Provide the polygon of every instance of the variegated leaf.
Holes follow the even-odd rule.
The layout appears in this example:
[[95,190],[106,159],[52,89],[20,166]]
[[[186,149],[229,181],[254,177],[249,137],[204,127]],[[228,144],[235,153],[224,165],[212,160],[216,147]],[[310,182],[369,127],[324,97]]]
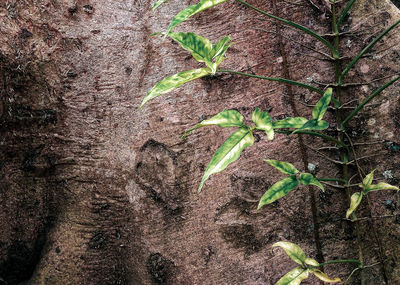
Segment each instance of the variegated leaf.
[[325,92],[321,99],[318,101],[314,108],[312,112],[312,118],[317,120],[318,121],[322,120],[323,117],[328,107],[332,97],[332,88],[328,88]]
[[359,192],[355,192],[351,197],[350,207],[347,211],[346,214],[346,218],[350,218],[349,217],[357,208],[361,202],[362,200],[363,194]]
[[158,8],[159,6],[168,1],[169,0],[159,0],[155,2],[152,9],[154,10]]
[[362,185],[361,187],[365,189],[366,188],[371,185],[373,180],[374,174],[374,172],[377,170],[375,169],[368,174],[366,176],[363,180]]
[[316,277],[325,282],[330,283],[334,283],[341,282],[341,279],[339,278],[331,278],[323,272],[317,269],[313,269],[315,270],[311,270],[311,271]]
[[217,42],[213,47],[210,53],[210,58],[212,59],[219,56],[224,55],[224,54],[226,51],[226,49],[232,44],[228,44],[230,40],[230,38],[228,35]]
[[269,140],[273,140],[274,136],[274,132],[271,121],[271,118],[267,112],[262,111],[258,108],[256,108],[252,115],[252,119],[255,124],[256,128],[256,129],[265,131]]
[[208,67],[213,68],[212,57],[210,59],[210,53],[213,47],[211,42],[207,39],[201,36],[191,32],[181,32],[177,33],[173,32],[166,34],[181,45],[181,47],[190,52],[195,59],[199,62],[205,62]]
[[328,128],[329,126],[329,125],[326,121],[322,120],[318,121],[317,119],[312,119],[305,123],[303,126],[292,132],[292,134],[296,133],[302,130],[323,130]]
[[365,194],[366,194],[371,191],[388,190],[395,190],[399,191],[400,189],[397,187],[390,184],[384,182],[380,182],[380,183],[368,186],[367,186],[363,192]]
[[299,172],[293,165],[287,162],[274,160],[263,160],[266,162],[277,169],[281,172],[286,174],[293,175]]
[[303,265],[305,260],[307,259],[307,257],[303,250],[297,245],[293,243],[289,242],[281,241],[282,242],[278,242],[274,243],[272,247],[281,247],[292,260],[297,263],[301,265]]
[[295,117],[293,118],[289,117],[291,118],[286,118],[281,120],[275,121],[272,124],[274,129],[279,128],[299,128],[303,126],[304,124],[308,122],[308,119],[301,117]]
[[168,33],[175,27],[192,16],[207,9],[211,8],[217,5],[225,2],[229,0],[201,0],[198,4],[192,5],[181,11],[174,17],[173,18],[167,30],[167,34]]
[[307,257],[304,261],[305,264],[310,265],[316,267],[320,266],[320,264],[314,259]]
[[307,186],[310,185],[314,185],[318,187],[323,191],[324,191],[324,187],[323,186],[312,174],[308,173],[301,173],[299,179],[299,181],[303,184]]
[[309,277],[309,273],[308,269],[304,269],[301,267],[296,267],[283,276],[275,285],[300,285],[303,280],[308,278]]
[[277,182],[270,187],[265,193],[262,197],[258,205],[258,209],[259,209],[263,206],[271,203],[277,200],[278,199],[283,197],[288,194],[291,190],[295,189],[298,185],[298,180],[297,180],[295,175],[291,176]]
[[206,180],[213,174],[223,171],[230,164],[237,160],[240,156],[243,150],[250,146],[254,144],[254,138],[251,130],[247,128],[241,128],[233,133],[216,152],[207,166],[199,187],[197,192],[200,192]]
[[191,70],[178,73],[174,75],[166,77],[155,85],[146,95],[142,102],[140,109],[146,103],[150,100],[158,96],[172,91],[185,83],[192,81],[210,74],[210,70],[207,68],[201,68],[199,69]]
[[224,110],[209,119],[203,121],[192,128],[186,131],[182,137],[183,140],[191,131],[192,131],[198,128],[206,126],[217,125],[221,127],[244,127],[243,123],[242,123],[244,118],[243,117],[238,111],[234,110]]

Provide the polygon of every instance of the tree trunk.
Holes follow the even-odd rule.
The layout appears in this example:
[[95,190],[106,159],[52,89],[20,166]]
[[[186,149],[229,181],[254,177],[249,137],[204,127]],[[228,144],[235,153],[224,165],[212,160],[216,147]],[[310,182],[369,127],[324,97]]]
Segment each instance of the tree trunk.
[[[237,109],[249,119],[255,106],[267,111],[275,118],[297,113],[307,117],[311,109],[305,105],[318,101],[316,93],[275,83],[231,75],[219,75],[198,80],[151,101],[141,111],[137,109],[146,92],[157,82],[168,75],[197,66],[188,53],[171,41],[149,36],[154,32],[164,31],[173,15],[194,1],[170,1],[152,13],[152,1],[28,0],[20,1],[10,0],[0,3],[0,79],[2,87],[0,101],[0,202],[0,284],[273,284],[294,265],[281,250],[270,251],[271,244],[286,239],[299,244],[311,257],[327,260],[342,258],[359,258],[358,246],[353,223],[343,219],[349,204],[342,190],[329,188],[325,193],[314,193],[306,188],[297,189],[281,200],[256,212],[257,201],[267,189],[282,176],[266,164],[264,158],[286,160],[302,170],[309,163],[316,165],[321,177],[339,174],[341,169],[308,149],[302,152],[298,136],[278,135],[272,143],[258,135],[255,145],[244,152],[237,162],[207,181],[201,194],[196,193],[204,168],[216,150],[228,136],[230,130],[215,128],[200,129],[183,141],[179,139],[183,131],[224,109]],[[289,74],[293,80],[330,83],[334,81],[334,65],[303,45],[320,50],[325,49],[313,39],[285,26],[281,26],[282,42],[275,23],[234,1],[229,1],[194,17],[178,27],[178,31],[193,31],[214,41],[228,34],[236,44],[228,50],[228,59],[222,64],[224,68],[267,76],[284,77]],[[366,172],[377,168],[376,177],[398,186],[400,178],[400,115],[399,82],[373,101],[371,106],[351,123],[351,136],[355,143],[382,141],[378,144],[358,146],[358,157],[376,155],[359,161]],[[374,265],[362,271],[367,284],[400,284],[400,264],[399,196],[390,191],[370,194],[370,203],[362,203],[359,217],[388,216],[380,219],[366,219],[359,223],[365,265]],[[400,34],[397,27],[377,45],[350,73],[352,82],[371,82],[365,85],[343,89],[344,101],[361,100],[389,79],[372,80],[399,73]],[[353,32],[340,38],[343,55],[354,55],[400,16],[399,10],[387,0],[357,1],[345,23],[345,30]],[[322,1],[278,1],[276,13],[321,33],[330,33],[330,10]],[[325,267],[327,273],[345,279],[355,267],[351,265]],[[251,0],[252,4],[266,11],[274,11],[272,1]],[[303,137],[305,146],[326,145],[323,141]],[[357,271],[349,283],[358,284],[361,273]],[[312,200],[318,208],[317,219],[312,218]],[[333,112],[327,116],[333,127],[335,121]],[[319,284],[311,278],[303,284]]]

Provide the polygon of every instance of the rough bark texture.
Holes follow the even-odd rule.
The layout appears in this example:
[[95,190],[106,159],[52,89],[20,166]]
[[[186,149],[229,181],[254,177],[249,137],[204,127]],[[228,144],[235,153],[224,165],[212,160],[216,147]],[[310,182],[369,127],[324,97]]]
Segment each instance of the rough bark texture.
[[[281,176],[260,158],[288,160],[302,170],[303,161],[297,137],[280,135],[271,143],[263,136],[258,137],[255,146],[245,151],[239,161],[208,181],[200,195],[195,193],[204,168],[215,151],[228,136],[229,130],[212,128],[196,131],[184,143],[179,139],[183,130],[224,109],[236,108],[249,118],[254,106],[269,111],[273,117],[292,116],[287,87],[279,84],[229,75],[204,78],[152,101],[139,112],[137,108],[147,90],[166,75],[198,66],[187,53],[171,41],[149,36],[153,32],[163,31],[173,15],[193,1],[171,1],[152,13],[150,1],[27,0],[0,2],[0,69],[1,75],[0,128],[0,284],[183,284],[273,284],[294,265],[281,250],[270,251],[271,244],[281,240],[289,240],[302,246],[310,256],[316,256],[310,201],[306,188],[298,189],[283,199],[257,212],[255,202]],[[228,33],[236,44],[229,51],[223,67],[264,75],[283,76],[282,56],[274,24],[232,0],[193,18],[176,30],[194,31],[215,41]],[[359,156],[378,154],[360,161],[366,172],[378,167],[377,178],[398,185],[400,178],[400,93],[398,83],[387,89],[351,126],[354,143],[384,140],[384,143],[356,148]],[[400,284],[400,235],[399,196],[391,192],[371,194],[371,205],[363,204],[360,217],[394,215],[393,217],[364,221],[360,224],[366,265],[374,265],[363,272],[369,284]],[[340,258],[358,258],[357,244],[351,223],[342,219],[349,203],[339,189],[328,189],[326,193],[317,195],[319,235],[325,260]],[[353,56],[376,35],[400,16],[399,10],[387,0],[357,2],[344,28],[355,32],[341,39],[342,50]],[[319,60],[320,55],[306,49],[297,42],[323,50],[315,41],[283,26],[284,46],[292,79],[303,81],[307,78],[326,83],[334,80],[333,62]],[[370,56],[362,60],[351,73],[351,81],[359,82],[399,73],[400,35],[397,28],[374,48]],[[323,1],[299,1],[298,6],[288,1],[278,1],[279,14],[322,33],[330,33],[329,12]],[[343,90],[346,101],[361,100],[386,80]],[[321,176],[334,176],[341,170],[310,151],[307,159],[317,166]],[[317,95],[294,87],[295,102],[300,113],[307,116],[311,110],[300,102],[315,103]],[[346,278],[354,266],[332,266],[325,269],[328,273]],[[248,1],[266,11],[273,11],[270,1]],[[304,138],[306,144],[325,144],[319,140]],[[358,272],[351,281],[358,285]],[[303,284],[318,284],[314,278]],[[334,123],[333,113],[328,119]]]

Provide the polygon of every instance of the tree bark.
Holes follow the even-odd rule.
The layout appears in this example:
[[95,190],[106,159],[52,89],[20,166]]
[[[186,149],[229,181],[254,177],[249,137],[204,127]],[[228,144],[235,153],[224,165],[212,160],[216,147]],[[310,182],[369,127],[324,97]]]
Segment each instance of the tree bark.
[[[1,74],[0,135],[0,284],[273,284],[294,265],[281,250],[270,251],[272,243],[286,239],[299,244],[309,256],[327,260],[342,258],[359,258],[353,223],[343,219],[349,204],[342,190],[328,188],[325,193],[314,193],[318,219],[313,220],[311,202],[313,196],[307,188],[297,189],[281,200],[256,212],[257,201],[267,189],[282,176],[263,162],[264,158],[286,160],[303,171],[307,161],[317,166],[318,176],[333,177],[341,170],[309,149],[302,154],[297,136],[278,135],[271,143],[262,135],[256,137],[257,144],[245,151],[237,162],[207,181],[201,194],[196,193],[204,169],[213,154],[228,136],[230,130],[215,128],[200,129],[181,142],[180,135],[194,124],[225,109],[238,109],[249,120],[255,106],[267,111],[274,117],[292,116],[296,109],[300,115],[308,117],[311,111],[307,105],[318,101],[318,95],[297,87],[290,90],[285,85],[232,75],[218,75],[195,81],[151,101],[141,111],[137,109],[146,92],[157,82],[168,75],[197,67],[188,53],[171,41],[149,36],[154,32],[164,31],[173,15],[194,1],[170,1],[153,12],[150,1],[30,0],[0,2],[0,68]],[[265,76],[286,77],[283,57],[287,57],[287,70],[293,80],[330,83],[334,81],[334,64],[304,46],[325,50],[313,39],[285,26],[281,26],[282,42],[277,34],[276,23],[232,0],[194,17],[178,27],[178,31],[193,31],[214,41],[228,34],[236,44],[228,50],[228,58],[221,67]],[[352,138],[354,143],[381,142],[357,147],[357,153],[365,172],[377,168],[376,178],[397,185],[400,179],[400,111],[399,82],[389,88],[350,124]],[[400,284],[399,195],[388,191],[370,194],[370,204],[363,203],[358,217],[389,216],[384,218],[363,220],[360,224],[365,265],[374,265],[362,271],[367,284]],[[399,73],[400,34],[397,27],[377,45],[350,73],[351,82],[371,82],[365,85],[343,89],[345,102],[360,101],[389,79],[372,80]],[[352,33],[341,36],[341,50],[347,55],[355,55],[378,34],[400,18],[400,11],[388,0],[357,1],[345,21],[344,30]],[[329,7],[322,1],[277,1],[277,14],[321,33],[331,33]],[[345,279],[355,267],[338,265],[324,268],[328,274]],[[250,3],[266,11],[273,11],[272,2],[254,0]],[[305,146],[325,146],[324,141],[303,137]],[[361,275],[357,271],[349,283],[358,284]],[[328,119],[334,127],[334,113],[328,113]],[[311,278],[303,284],[319,284]],[[319,243],[323,256],[316,256]]]

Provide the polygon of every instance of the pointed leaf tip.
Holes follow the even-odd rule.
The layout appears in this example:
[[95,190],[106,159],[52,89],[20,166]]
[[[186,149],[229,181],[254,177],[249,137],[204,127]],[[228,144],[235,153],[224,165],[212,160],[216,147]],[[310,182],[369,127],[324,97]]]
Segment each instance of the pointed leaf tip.
[[221,127],[247,127],[242,123],[244,118],[238,111],[234,110],[224,110],[209,119],[204,120],[190,129],[186,131],[182,137],[185,138],[191,132],[201,127],[208,126],[217,125]]
[[192,32],[172,32],[165,34],[175,41],[184,49],[190,52],[197,62],[204,62],[210,68],[212,68],[212,61],[209,57],[209,53],[211,52],[212,48],[212,43],[207,39],[203,37]]
[[199,0],[201,1],[197,4],[192,5],[179,12],[171,21],[171,22],[168,27],[167,32],[168,33],[172,31],[172,29],[189,18],[198,13],[215,6],[225,2],[229,0]]
[[379,182],[381,183],[371,185],[365,188],[366,189],[362,192],[365,194],[372,191],[387,190],[395,190],[399,191],[400,189],[397,187],[390,184],[383,182]]
[[309,270],[307,269],[305,269],[299,266],[293,269],[283,276],[275,285],[300,285],[303,280],[308,278],[309,276]]
[[292,164],[287,162],[275,160],[269,160],[267,159],[263,161],[265,161],[269,164],[277,169],[281,172],[286,174],[293,175],[299,172]]
[[308,173],[301,173],[299,179],[299,181],[303,184],[307,186],[309,185],[313,185],[318,187],[323,191],[324,191],[324,187],[323,186],[312,174]]
[[350,208],[347,210],[346,215],[347,220],[350,216],[357,208],[361,202],[362,200],[363,194],[359,192],[355,192],[351,197]]
[[375,169],[373,170],[367,175],[366,176],[363,180],[362,185],[364,189],[370,186],[372,183],[374,175],[374,172],[377,170]]
[[253,113],[252,115],[252,119],[255,124],[257,130],[263,130],[267,133],[268,140],[273,140],[274,136],[274,132],[273,127],[271,122],[271,118],[267,112],[262,111],[258,108],[256,108]]
[[327,122],[323,120],[318,121],[317,119],[314,119],[307,121],[303,126],[292,132],[292,134],[298,133],[299,131],[306,130],[323,130],[328,128],[329,126],[328,122]]
[[320,270],[316,269],[310,271],[319,279],[325,282],[330,283],[334,283],[341,282],[341,279],[339,278],[332,278],[330,277]]
[[277,182],[270,187],[264,194],[260,200],[258,206],[258,210],[265,205],[269,204],[287,195],[291,190],[295,189],[298,185],[298,181],[295,175],[291,176],[283,179]]
[[250,146],[254,144],[254,138],[251,130],[247,128],[241,128],[234,132],[224,143],[217,151],[212,158],[207,167],[204,174],[198,189],[199,194],[206,180],[213,174],[223,171],[228,166],[239,158],[243,150]]
[[307,257],[304,261],[304,263],[312,266],[316,267],[320,266],[319,262],[318,262],[314,259]]
[[303,126],[304,124],[308,122],[309,121],[305,118],[301,117],[295,117],[293,118],[291,117],[280,120],[276,121],[275,120],[272,124],[274,129],[279,128],[299,128]]
[[307,257],[303,250],[297,245],[293,243],[289,242],[281,241],[282,242],[278,242],[274,243],[272,247],[281,247],[292,260],[297,263],[301,265],[303,265],[303,264],[307,258]]
[[152,11],[153,9],[153,11],[159,7],[159,6],[168,1],[169,0],[159,0],[157,1],[153,4]]
[[224,55],[228,47],[232,45],[232,43],[230,43],[229,44],[230,38],[229,36],[225,36],[225,37],[219,40],[213,47],[209,55],[211,59],[219,57]]
[[198,69],[180,72],[176,74],[167,77],[162,80],[155,85],[153,87],[146,95],[141,104],[139,109],[150,100],[160,95],[170,92],[179,87],[185,83],[189,82],[202,77],[206,76],[210,74],[210,69],[205,68]]
[[314,108],[312,112],[312,118],[317,120],[318,121],[322,120],[323,117],[328,107],[332,97],[332,88],[328,88],[325,92],[322,97],[317,103]]

